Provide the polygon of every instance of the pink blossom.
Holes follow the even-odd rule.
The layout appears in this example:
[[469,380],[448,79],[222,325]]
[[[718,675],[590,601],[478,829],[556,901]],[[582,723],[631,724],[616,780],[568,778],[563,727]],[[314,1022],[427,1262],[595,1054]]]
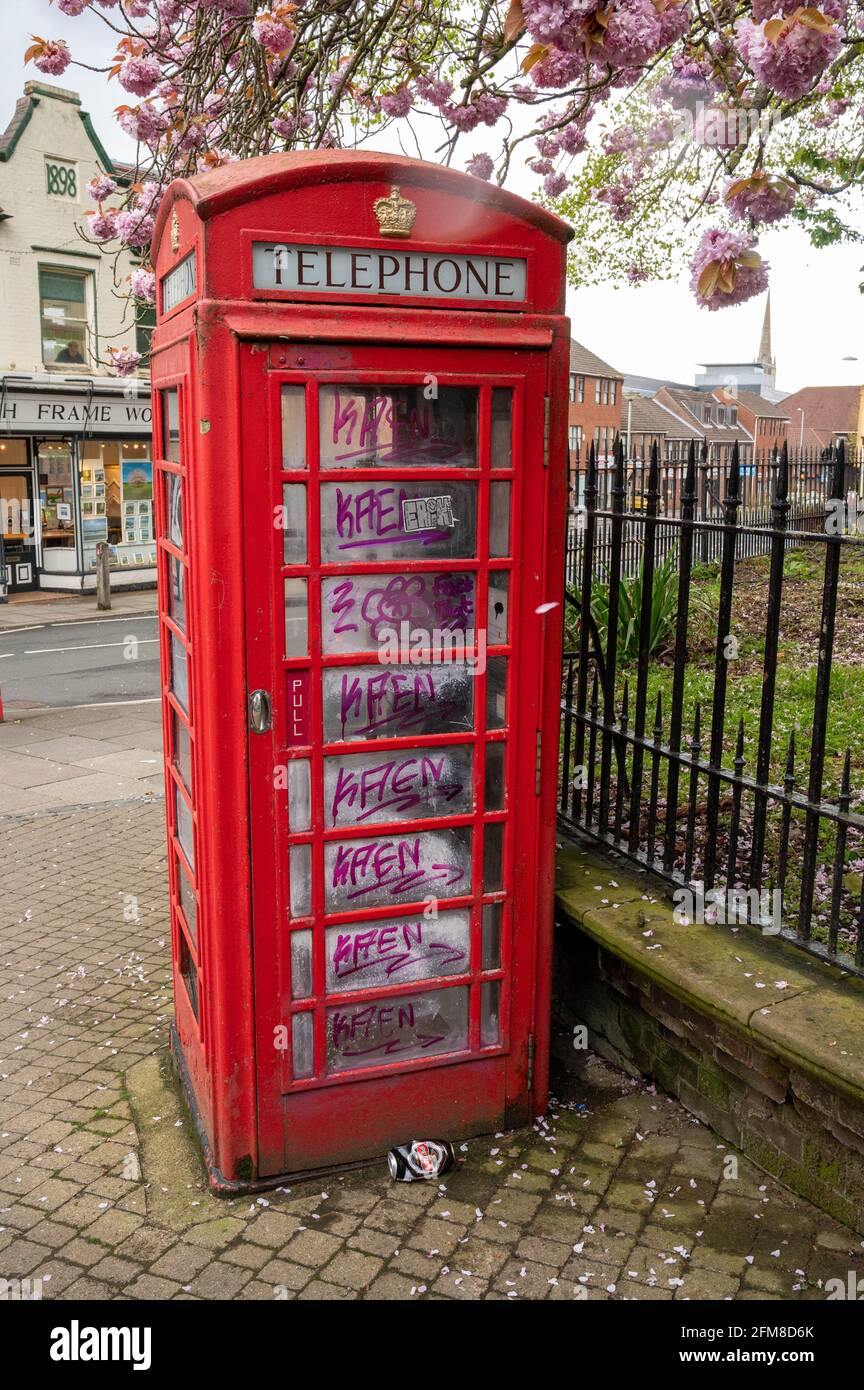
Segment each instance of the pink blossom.
[[156,303],[156,277],[153,271],[139,266],[131,273],[131,292],[134,297],[152,304]]
[[605,153],[609,154],[626,152],[634,148],[637,143],[637,137],[632,128],[621,127],[604,135],[601,142]]
[[101,242],[113,239],[117,233],[116,220],[117,214],[112,211],[101,211],[97,214],[85,214],[89,219],[89,229],[94,239]]
[[594,195],[595,199],[607,206],[614,220],[620,223],[625,221],[631,216],[634,206],[633,197],[634,187],[632,178],[625,174],[621,178],[618,183],[608,184],[597,190]]
[[448,104],[443,113],[459,131],[465,132],[473,130],[480,124],[493,126],[504,113],[508,103],[506,97],[484,92],[479,95],[468,105]]
[[561,195],[568,186],[569,181],[566,175],[560,171],[547,174],[543,182],[543,188],[548,197],[556,197]]
[[113,179],[106,174],[100,174],[89,181],[87,188],[88,195],[95,201],[101,203],[117,191],[117,185]]
[[291,140],[294,136],[297,125],[295,117],[275,117],[272,122],[272,127],[275,133],[286,140]]
[[126,0],[126,8],[128,15],[132,18],[145,18],[149,17],[151,9],[151,0]]
[[157,10],[160,17],[165,24],[174,24],[179,18],[182,12],[184,0],[157,0]]
[[692,107],[695,103],[709,101],[715,90],[710,64],[705,61],[695,61],[677,53],[672,59],[672,71],[662,78],[655,89],[656,95],[659,99],[669,101],[673,107],[679,108]]
[[118,213],[116,217],[116,234],[125,245],[139,247],[147,245],[152,237],[154,225],[154,217],[140,210],[132,210],[128,209]]
[[650,278],[649,273],[642,267],[635,263],[631,263],[627,268],[626,272],[626,279],[632,285],[636,285],[642,283]]
[[552,48],[548,54],[537,62],[530,70],[530,77],[536,87],[557,89],[568,86],[584,73],[587,65],[582,51],[566,52],[562,49]]
[[152,104],[146,102],[134,107],[121,108],[118,114],[118,121],[122,129],[134,139],[154,149],[171,123],[170,115],[166,112],[157,110]]
[[39,53],[33,57],[34,64],[41,72],[55,76],[61,75],[66,69],[71,61],[71,54],[67,44],[62,40],[48,41],[41,44]]
[[406,85],[399,88],[394,92],[382,95],[380,101],[380,108],[385,115],[398,118],[403,118],[408,116],[412,108],[412,98],[410,88]]
[[467,172],[481,179],[486,180],[490,179],[494,170],[494,165],[491,157],[488,153],[482,152],[473,156],[468,162],[466,166]]
[[142,359],[142,354],[127,347],[120,348],[110,347],[109,351],[111,356],[111,365],[120,377],[127,377],[134,374]]
[[63,13],[69,16],[76,17],[82,13],[88,6],[91,0],[58,0],[58,9]]
[[162,185],[156,181],[151,180],[143,183],[135,201],[136,208],[145,213],[155,216],[162,198],[164,190]]
[[[752,0],[752,17],[755,23],[761,24],[773,17],[791,15],[801,4],[803,0]],[[842,22],[846,13],[846,0],[823,0],[819,7],[825,14],[833,17]]]
[[756,238],[747,234],[714,228],[704,232],[691,263],[691,288],[700,306],[713,310],[742,303],[765,290],[768,284],[768,266],[755,251]]
[[661,47],[661,30],[660,17],[651,0],[621,0],[607,10],[608,22],[601,47],[602,57],[616,66],[641,65]]
[[[287,7],[279,6],[275,12],[268,10],[259,10],[252,26],[252,33],[257,42],[270,53],[277,55],[287,52],[293,44],[295,35],[293,27],[286,22],[287,16],[290,12]],[[280,11],[284,12],[284,17],[280,17]]]
[[791,185],[781,178],[772,179],[760,172],[748,178],[731,180],[727,185],[724,195],[724,200],[731,215],[739,220],[749,219],[753,223],[772,223],[786,217],[795,205],[795,192]]
[[440,109],[448,104],[452,95],[453,85],[450,81],[434,78],[427,74],[422,74],[415,79],[414,87],[417,94],[421,99]]
[[121,85],[132,94],[140,96],[146,96],[153,90],[160,78],[161,72],[159,64],[155,58],[146,56],[130,56],[123,63],[118,74]]
[[523,0],[523,12],[527,28],[532,38],[543,44],[549,44],[561,49],[579,45],[579,23],[587,11],[597,7],[582,0]]
[[765,29],[746,18],[739,19],[734,27],[738,50],[758,81],[786,100],[795,100],[809,91],[817,78],[836,57],[842,45],[842,32],[835,22],[829,30],[816,29],[802,22],[798,10],[786,22],[773,42],[767,37]]

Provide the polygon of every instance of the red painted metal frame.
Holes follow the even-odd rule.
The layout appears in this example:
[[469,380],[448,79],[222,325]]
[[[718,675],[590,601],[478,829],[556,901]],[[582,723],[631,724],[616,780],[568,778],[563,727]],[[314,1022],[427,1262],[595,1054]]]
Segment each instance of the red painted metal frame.
[[[266,413],[269,424],[270,479],[247,464],[247,576],[256,557],[270,550],[270,579],[260,573],[247,592],[252,607],[268,604],[274,618],[266,635],[267,656],[250,670],[250,689],[260,678],[273,693],[275,724],[271,740],[253,739],[251,793],[262,843],[254,878],[263,910],[256,929],[256,992],[259,1028],[259,1113],[263,1147],[276,1171],[308,1165],[308,1158],[294,1148],[293,1099],[287,1099],[280,1115],[276,1095],[360,1084],[378,1076],[406,1093],[396,1112],[406,1113],[416,1073],[478,1057],[508,1057],[499,1074],[498,1120],[528,1114],[526,1080],[533,974],[533,863],[526,861],[515,893],[514,845],[533,844],[535,829],[534,762],[539,692],[539,620],[530,616],[541,600],[539,588],[522,599],[523,545],[538,529],[523,505],[522,490],[543,485],[543,423],[546,356],[486,353],[479,372],[465,350],[357,349],[353,370],[273,373],[265,389],[260,385],[260,354],[249,353],[243,392],[251,415]],[[375,651],[317,656],[322,647],[319,575],[391,574],[395,567],[401,572],[474,572],[476,625],[485,623],[488,573],[509,572],[509,641],[487,652],[509,658],[507,720],[504,730],[485,732],[486,675],[475,678],[473,732],[324,743],[316,736],[307,748],[286,748],[286,678],[291,672],[311,669],[312,727],[321,729],[321,671],[376,661]],[[324,926],[421,913],[424,899],[350,912],[324,912],[324,844],[464,826],[473,827],[472,892],[446,900],[446,910],[472,910],[471,968],[465,975],[324,995]],[[477,468],[364,468],[317,470],[318,386],[326,383],[422,385],[431,370],[440,386],[477,385],[480,403]],[[477,548],[474,558],[321,562],[317,483],[404,480],[407,474],[422,482],[470,481],[478,487]],[[473,746],[473,812],[448,817],[324,828],[323,759],[328,755],[461,745]],[[325,1011],[342,1002],[358,1008],[364,1001],[470,985],[469,1048],[465,1051],[327,1075],[324,1055]],[[287,834],[287,793],[274,790],[272,770],[287,758],[311,758],[315,811],[311,831]],[[307,486],[307,564],[283,564],[280,533],[271,524],[283,482]],[[315,1019],[315,1077],[292,1081],[290,1031],[278,1065],[266,1061],[276,1029],[295,1013],[311,1010]],[[281,393],[283,385],[307,383],[305,471],[282,470]],[[309,657],[283,658],[282,581],[297,576],[309,583]],[[514,389],[512,467],[489,469],[491,393],[494,386]],[[312,844],[312,914],[290,920],[287,845]],[[313,1001],[291,1001],[288,928],[314,932]],[[511,483],[509,558],[488,557],[490,483]],[[502,966],[486,972],[480,969],[482,903],[503,904]],[[498,741],[507,746],[504,809],[484,813],[485,746]],[[501,890],[483,892],[483,824],[506,826]],[[480,1048],[480,985],[500,980],[502,1040]],[[341,1094],[332,1095],[326,1133],[342,1133]],[[510,960],[513,917],[522,922],[518,963]],[[465,1091],[459,1068],[455,1068],[450,1085]],[[284,1120],[284,1151],[277,1158],[279,1129]],[[511,1010],[510,989],[515,981],[518,1005]],[[473,1084],[488,1088],[490,1078],[477,1075]],[[522,452],[533,454],[529,470]]]
[[[190,810],[194,824],[197,944],[185,932],[177,889],[179,846],[169,797],[170,878],[176,1009],[176,1049],[216,1190],[255,1185],[297,1163],[345,1163],[357,1155],[356,1136],[375,1114],[381,1134],[427,1118],[445,1133],[468,1133],[526,1118],[545,1106],[553,862],[565,474],[566,424],[567,321],[562,317],[565,226],[540,209],[454,172],[390,156],[321,152],[251,161],[172,187],[159,212],[153,258],[159,280],[195,246],[198,295],[160,318],[153,339],[152,371],[157,423],[160,390],[177,385],[180,392],[190,699],[189,727],[193,764]],[[533,883],[534,932],[521,917],[514,930],[531,938],[531,966],[513,977],[512,1030],[496,1050],[373,1072],[292,1084],[271,1033],[294,1009],[278,969],[273,891],[287,904],[286,831],[279,826],[283,858],[277,865],[273,796],[257,794],[273,776],[264,738],[247,734],[246,691],[292,666],[273,655],[274,628],[281,635],[285,619],[278,591],[287,568],[274,562],[272,526],[256,505],[282,499],[278,396],[281,381],[359,369],[397,383],[403,374],[382,366],[384,344],[423,346],[424,365],[456,379],[514,381],[530,371],[529,418],[522,437],[536,459],[542,451],[544,391],[550,397],[549,446],[553,466],[538,473],[539,485],[519,470],[511,498],[511,536],[524,535],[526,550],[517,562],[525,603],[510,594],[510,615],[523,623],[516,654],[509,657],[508,722],[513,718],[515,684],[533,687],[516,741],[506,729],[487,741],[508,740],[508,794],[534,804],[531,835],[509,835],[503,888],[522,878]],[[524,306],[434,304],[425,299],[293,302],[244,298],[245,246],[255,227],[279,228],[279,242],[305,240],[394,248],[377,236],[370,205],[395,182],[418,204],[417,237],[400,246],[525,257],[535,264]],[[173,794],[168,591],[169,542],[165,537],[163,474],[174,471],[157,424],[160,626],[166,747],[166,789]],[[196,1025],[177,963],[182,939],[198,967],[199,1021]],[[506,480],[507,472],[421,470],[417,476]],[[420,562],[429,570],[469,570],[470,561]],[[528,1036],[536,1038],[532,1091],[526,1090]],[[478,899],[481,850],[475,833],[472,903]],[[542,617],[527,612],[528,595],[556,605]],[[541,730],[539,799],[534,797],[537,724]],[[479,965],[478,913],[472,923],[472,967]],[[313,682],[313,725],[321,720],[320,683]],[[318,864],[324,839],[351,836],[317,827]],[[446,735],[410,740],[411,745],[460,742]],[[486,536],[486,491],[478,515],[478,536]],[[313,986],[321,994],[323,958],[319,949]],[[319,533],[309,490],[310,544]],[[363,913],[363,920],[394,915],[387,906]],[[363,827],[367,837],[387,834],[385,823]],[[480,688],[474,692],[476,720],[486,711]],[[472,1042],[477,1042],[477,998],[472,998]],[[482,757],[475,759],[475,789],[482,789]],[[470,822],[471,815],[444,819],[444,826]],[[270,528],[266,563],[259,540]],[[353,741],[339,749],[358,753],[365,745]],[[285,1113],[298,1146],[286,1139]],[[353,920],[345,913],[328,916],[328,922]],[[430,989],[428,980],[400,992]],[[482,615],[485,587],[474,599]],[[511,817],[511,806],[488,821]],[[287,918],[278,923],[287,944]]]

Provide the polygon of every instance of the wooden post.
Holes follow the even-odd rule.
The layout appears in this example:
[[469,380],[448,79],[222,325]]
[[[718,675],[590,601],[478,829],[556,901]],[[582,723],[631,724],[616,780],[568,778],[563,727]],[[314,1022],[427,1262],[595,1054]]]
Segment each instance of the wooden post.
[[96,578],[97,610],[104,611],[111,609],[110,575],[109,564],[109,548],[107,542],[98,542],[96,548]]

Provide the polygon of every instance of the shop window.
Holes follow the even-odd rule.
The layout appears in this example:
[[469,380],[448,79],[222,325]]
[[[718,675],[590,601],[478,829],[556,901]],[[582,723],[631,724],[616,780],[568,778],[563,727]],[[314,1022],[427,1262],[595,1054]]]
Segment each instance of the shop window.
[[90,368],[88,345],[89,324],[87,302],[87,274],[41,267],[39,272],[42,355],[44,365],[68,372],[76,369],[84,371]]
[[[74,570],[75,517],[73,466],[71,445],[65,440],[54,443],[42,442],[38,448],[38,466],[43,552],[47,552],[71,551],[70,559]],[[46,564],[45,569],[55,569],[59,566]],[[65,564],[58,567],[65,569]]]
[[82,531],[85,569],[94,569],[96,546],[101,540],[108,542],[110,564],[113,569],[148,568],[155,565],[156,553],[153,513],[153,466],[147,441],[113,440],[109,441],[87,441],[79,445]]

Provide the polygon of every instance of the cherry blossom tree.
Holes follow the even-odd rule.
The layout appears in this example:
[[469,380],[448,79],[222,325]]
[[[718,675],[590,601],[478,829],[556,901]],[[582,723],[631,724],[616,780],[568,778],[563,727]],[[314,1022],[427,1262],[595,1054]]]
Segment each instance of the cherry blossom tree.
[[[122,185],[107,176],[92,180],[88,236],[108,248],[126,245],[146,260],[131,282],[136,300],[152,304],[155,290],[146,258],[158,202],[172,178],[276,150],[358,146],[370,141],[457,166],[482,179],[533,178],[536,197],[572,221],[576,234],[569,272],[575,284],[610,278],[635,282],[675,273],[688,259],[694,296],[709,311],[741,302],[764,289],[768,272],[757,247],[760,227],[785,221],[802,224],[817,245],[862,237],[853,220],[864,166],[864,0],[821,0],[809,6],[789,0],[295,0],[88,0],[52,0],[64,15],[98,14],[106,25],[106,78],[118,89],[117,121],[138,146],[135,174]],[[25,60],[57,77],[77,61],[65,41],[35,36]]]

